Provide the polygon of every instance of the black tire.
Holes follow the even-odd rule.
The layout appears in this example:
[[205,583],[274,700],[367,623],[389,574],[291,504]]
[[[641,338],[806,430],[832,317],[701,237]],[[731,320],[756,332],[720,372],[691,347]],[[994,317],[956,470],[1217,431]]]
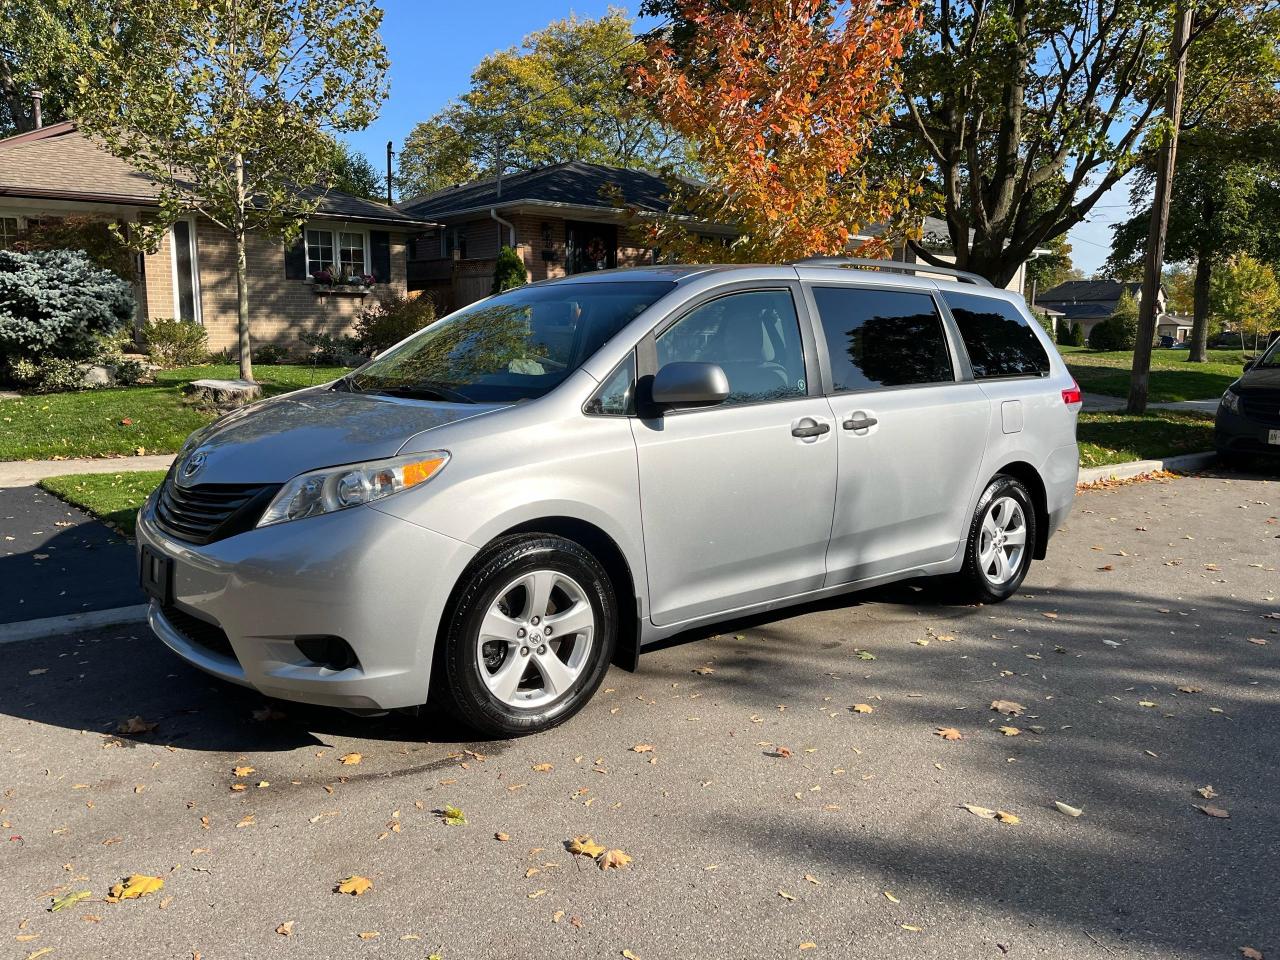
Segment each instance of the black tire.
[[[451,711],[462,721],[487,737],[508,737],[546,730],[568,719],[590,700],[602,681],[612,659],[618,626],[616,600],[608,573],[590,552],[574,541],[548,534],[527,534],[503,538],[486,549],[469,568],[452,609],[443,641],[441,672]],[[595,626],[587,661],[571,687],[550,703],[528,708],[514,707],[493,696],[481,675],[476,651],[480,640],[480,624],[501,590],[522,574],[536,570],[552,570],[568,575],[582,588],[593,611]]]
[[[1011,476],[997,475],[987,486],[977,504],[966,541],[964,562],[960,571],[953,579],[953,585],[967,602],[985,604],[1001,602],[1014,594],[1021,585],[1030,567],[1035,546],[1037,533],[1035,508],[1029,492],[1021,482]],[[1011,578],[1001,583],[995,583],[982,568],[979,556],[983,520],[991,504],[1005,497],[1013,499],[1020,506],[1026,527],[1024,548]]]

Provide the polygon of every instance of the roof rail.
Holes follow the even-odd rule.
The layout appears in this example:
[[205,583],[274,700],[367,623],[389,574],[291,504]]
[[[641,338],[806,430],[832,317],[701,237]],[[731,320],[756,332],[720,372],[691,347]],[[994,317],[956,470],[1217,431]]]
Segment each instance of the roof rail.
[[794,266],[837,266],[871,268],[893,272],[913,274],[926,273],[953,277],[960,281],[980,286],[992,286],[987,279],[977,274],[952,268],[938,267],[921,263],[909,263],[890,260],[848,257],[816,256],[789,262]]

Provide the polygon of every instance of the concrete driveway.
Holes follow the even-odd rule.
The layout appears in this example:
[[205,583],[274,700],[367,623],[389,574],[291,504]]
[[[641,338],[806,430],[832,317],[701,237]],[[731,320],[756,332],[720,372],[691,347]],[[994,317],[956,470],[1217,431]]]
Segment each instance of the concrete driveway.
[[[910,585],[742,623],[647,654],[637,675],[612,670],[595,702],[563,728],[514,742],[469,742],[441,718],[359,720],[339,713],[268,702],[190,671],[137,628],[6,646],[0,684],[0,818],[3,822],[0,922],[10,941],[3,956],[182,958],[250,957],[659,958],[887,957],[1232,958],[1246,945],[1280,958],[1280,776],[1275,759],[1280,730],[1280,482],[1255,478],[1210,476],[1088,492],[1019,597],[995,608],[957,607]],[[564,846],[580,834],[630,855],[631,865],[607,872]],[[133,873],[161,877],[164,888],[142,899],[102,902],[110,886]],[[350,875],[373,881],[360,897],[333,892]],[[53,914],[50,899],[80,889],[89,897]],[[967,812],[965,803],[1016,816],[1008,823]],[[467,823],[449,826],[434,811],[460,807]],[[992,711],[993,700],[1021,704],[1020,717]],[[1055,800],[1084,810],[1077,819],[1056,810]]]

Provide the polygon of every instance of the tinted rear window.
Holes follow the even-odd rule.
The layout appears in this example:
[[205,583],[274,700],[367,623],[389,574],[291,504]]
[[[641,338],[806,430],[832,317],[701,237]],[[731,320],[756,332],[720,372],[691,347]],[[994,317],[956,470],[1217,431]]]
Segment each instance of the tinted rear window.
[[1046,375],[1049,370],[1049,358],[1022,313],[1012,304],[1003,300],[950,291],[941,292],[958,326],[976,379]]
[[814,286],[812,290],[828,349],[834,392],[952,381],[954,377],[942,325],[932,298],[929,294],[859,288]]

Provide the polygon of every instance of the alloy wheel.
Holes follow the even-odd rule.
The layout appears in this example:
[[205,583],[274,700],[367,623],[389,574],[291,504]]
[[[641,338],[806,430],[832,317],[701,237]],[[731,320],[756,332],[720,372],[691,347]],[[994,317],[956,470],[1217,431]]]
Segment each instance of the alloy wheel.
[[1004,496],[993,501],[987,508],[982,519],[978,547],[978,565],[984,576],[993,586],[1002,586],[1012,580],[1021,568],[1026,547],[1027,524],[1022,505],[1012,497]]

